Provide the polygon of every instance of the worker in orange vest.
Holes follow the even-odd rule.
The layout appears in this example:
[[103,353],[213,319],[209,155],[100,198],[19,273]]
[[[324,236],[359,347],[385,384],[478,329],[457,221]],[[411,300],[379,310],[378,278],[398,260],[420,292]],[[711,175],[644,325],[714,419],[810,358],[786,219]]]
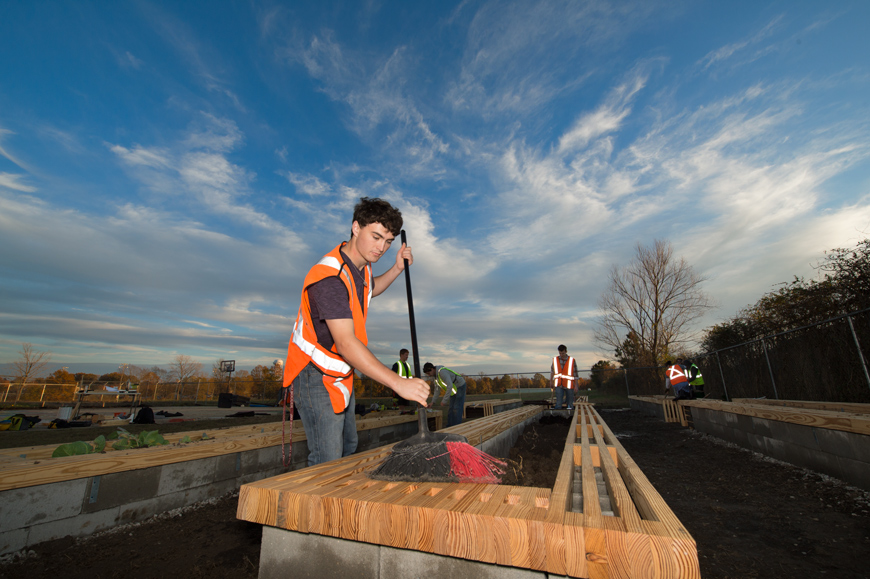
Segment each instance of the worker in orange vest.
[[681,363],[682,359],[678,359],[676,365],[670,360],[666,362],[667,370],[666,368],[665,388],[666,394],[669,388],[673,389],[674,399],[676,400],[692,398],[692,388],[689,383],[687,373]]
[[572,411],[574,400],[574,391],[578,383],[578,378],[576,362],[573,357],[568,356],[566,345],[558,345],[558,356],[554,357],[551,367],[551,375],[550,379],[551,391],[555,391],[556,402],[555,403],[555,409],[562,409],[563,398],[567,403],[567,409]]
[[295,401],[306,432],[309,451],[309,467],[354,453],[358,442],[354,412],[353,378],[355,369],[392,389],[401,397],[427,406],[429,387],[423,379],[400,376],[381,363],[367,347],[366,321],[371,298],[385,291],[404,270],[404,260],[413,263],[411,248],[403,244],[397,253],[394,264],[383,274],[373,278],[372,267],[388,250],[403,224],[401,213],[384,200],[363,197],[354,209],[350,240],[337,246],[310,269],[304,281],[300,307],[289,344],[283,382],[287,398]]

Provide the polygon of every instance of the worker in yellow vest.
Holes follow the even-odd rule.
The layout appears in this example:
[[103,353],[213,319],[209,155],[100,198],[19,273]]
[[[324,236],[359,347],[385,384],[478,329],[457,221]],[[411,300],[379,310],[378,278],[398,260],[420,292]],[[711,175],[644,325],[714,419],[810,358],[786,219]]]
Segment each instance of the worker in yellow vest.
[[395,262],[384,274],[373,277],[372,267],[389,249],[403,223],[401,213],[384,200],[363,197],[354,209],[350,240],[337,246],[309,270],[304,282],[299,310],[289,345],[283,380],[287,400],[296,402],[307,436],[310,466],[337,459],[355,452],[358,441],[354,412],[353,378],[355,369],[395,391],[400,396],[426,406],[430,386],[420,378],[403,378],[381,363],[367,347],[366,321],[371,298],[380,294],[403,272],[405,259],[413,263],[411,248],[403,244],[396,254]]
[[[409,355],[409,349],[402,348],[399,352],[399,360],[392,365],[392,371],[404,378],[409,378],[413,376],[409,363],[407,362]],[[400,406],[411,406],[413,403],[397,394],[398,404]]]
[[563,399],[567,402],[567,409],[572,411],[574,402],[574,391],[578,383],[577,367],[574,358],[567,355],[567,347],[564,345],[558,345],[558,356],[554,357],[551,367],[551,374],[550,381],[551,391],[555,391],[555,409],[562,409]]

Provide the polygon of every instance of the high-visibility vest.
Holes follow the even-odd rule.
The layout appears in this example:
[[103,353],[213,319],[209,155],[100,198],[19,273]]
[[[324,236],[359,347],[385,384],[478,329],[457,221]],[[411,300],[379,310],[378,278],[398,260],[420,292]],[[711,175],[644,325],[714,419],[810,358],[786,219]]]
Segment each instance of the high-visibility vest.
[[696,377],[688,382],[693,386],[703,386],[705,383],[701,372],[695,364],[691,365],[690,369],[697,369]]
[[557,356],[553,358],[554,380],[554,387],[558,387],[573,388],[575,379],[574,374],[574,370],[575,362],[573,357],[568,357],[564,365],[560,364],[561,358]]
[[406,362],[399,361],[397,361],[398,368],[397,372],[399,376],[406,378],[411,378],[411,372],[409,364]]
[[364,296],[365,308],[360,305],[353,276],[345,264],[340,252],[345,243],[342,243],[322,258],[307,274],[303,286],[300,307],[289,344],[283,379],[284,388],[289,386],[296,377],[310,361],[323,373],[323,383],[327,389],[334,412],[338,414],[347,408],[353,387],[353,369],[338,353],[335,345],[330,349],[326,349],[318,343],[311,316],[308,289],[314,284],[328,277],[337,276],[341,279],[347,288],[355,335],[363,344],[367,345],[366,323],[368,308],[372,295],[373,285],[372,270],[370,264],[366,265],[363,272],[367,290]]
[[688,381],[685,373],[682,369],[680,365],[674,364],[667,369],[667,376],[670,383],[673,386],[683,383]]
[[[452,373],[457,376],[460,376],[460,374],[448,368],[443,366],[439,367],[436,367],[435,382],[440,388],[443,394],[447,391],[448,387],[447,383],[443,381],[440,375],[440,371],[443,369],[448,371]],[[456,384],[452,383],[450,386],[451,390],[449,395],[452,396],[456,394],[457,388]]]

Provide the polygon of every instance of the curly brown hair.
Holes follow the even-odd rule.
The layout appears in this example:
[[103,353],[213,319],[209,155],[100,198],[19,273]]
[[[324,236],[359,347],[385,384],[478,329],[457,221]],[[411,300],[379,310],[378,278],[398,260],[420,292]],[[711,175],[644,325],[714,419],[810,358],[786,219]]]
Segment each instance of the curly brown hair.
[[402,228],[403,220],[401,212],[384,199],[376,198],[362,197],[354,208],[353,221],[357,222],[361,228],[372,223],[378,223],[383,226],[395,236],[398,236]]

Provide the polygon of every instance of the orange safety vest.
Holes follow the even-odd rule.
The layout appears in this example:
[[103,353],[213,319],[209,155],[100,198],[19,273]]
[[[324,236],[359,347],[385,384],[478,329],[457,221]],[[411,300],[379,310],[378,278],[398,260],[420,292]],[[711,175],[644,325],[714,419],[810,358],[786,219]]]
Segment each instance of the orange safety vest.
[[554,375],[554,387],[560,387],[573,388],[575,379],[574,374],[574,365],[575,363],[573,357],[568,357],[564,365],[560,365],[560,357],[556,356],[553,361]]
[[308,273],[304,281],[300,307],[289,344],[283,379],[284,388],[288,387],[306,365],[312,362],[323,374],[323,382],[328,392],[334,413],[343,412],[348,406],[353,386],[353,369],[338,353],[335,345],[330,349],[326,349],[318,343],[311,317],[310,305],[307,291],[310,286],[330,276],[338,276],[344,283],[348,291],[350,307],[352,313],[355,335],[363,344],[367,346],[366,320],[373,289],[372,269],[370,264],[366,265],[363,273],[368,290],[365,296],[365,308],[361,307],[357,294],[353,277],[339,252],[346,243],[342,243],[322,258]]
[[678,364],[674,364],[667,369],[668,380],[672,386],[674,386],[684,382],[688,382],[687,376],[680,366]]

